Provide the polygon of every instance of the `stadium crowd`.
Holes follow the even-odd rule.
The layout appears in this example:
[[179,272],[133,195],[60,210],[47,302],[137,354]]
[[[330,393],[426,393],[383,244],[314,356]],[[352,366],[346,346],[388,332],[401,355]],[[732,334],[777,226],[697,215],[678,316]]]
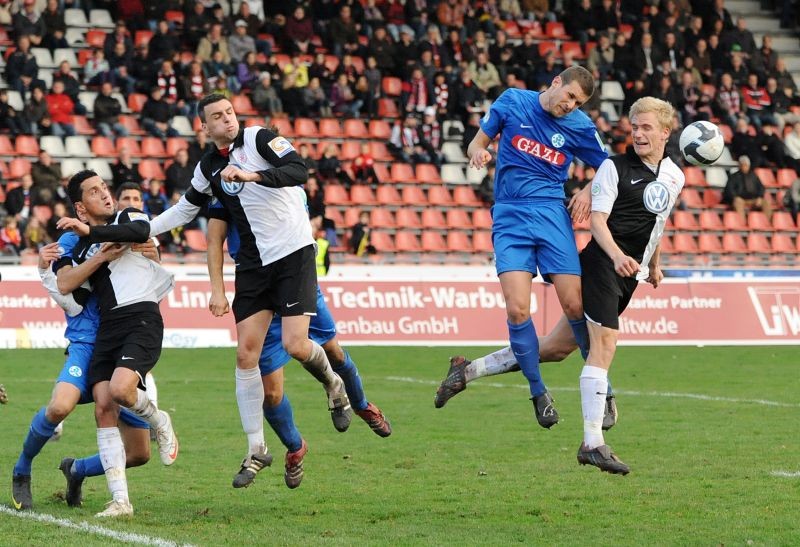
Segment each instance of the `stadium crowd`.
[[[453,137],[469,143],[488,104],[508,87],[541,90],[566,66],[584,64],[600,83],[621,90],[608,109],[600,91],[584,106],[610,150],[620,152],[630,143],[630,122],[624,114],[636,99],[649,94],[677,106],[676,129],[699,119],[719,123],[733,158],[755,172],[800,170],[800,95],[794,80],[767,33],[758,45],[743,16],[733,19],[722,0],[566,0],[557,3],[544,0],[324,0],[280,2],[236,1],[223,5],[207,1],[0,0],[0,23],[5,29],[4,89],[0,89],[0,158],[29,157],[20,170],[0,160],[2,178],[0,253],[13,254],[57,240],[56,220],[70,211],[64,187],[69,174],[47,150],[45,139],[83,136],[92,141],[91,155],[117,158],[111,167],[111,186],[136,181],[145,191],[145,210],[153,217],[166,210],[189,186],[194,166],[209,145],[196,120],[196,101],[211,91],[232,97],[245,123],[267,120],[286,133],[306,118],[377,121],[386,131],[365,133],[352,153],[342,154],[341,138],[319,140],[320,134],[299,135],[299,149],[313,177],[307,187],[311,216],[334,245],[350,246],[354,253],[372,249],[366,217],[326,213],[326,186],[377,188],[384,180],[387,160],[440,169],[449,161],[442,146]],[[796,220],[800,190],[795,175],[765,199],[763,180],[737,175],[720,198],[743,215],[745,206],[761,208],[769,218],[773,209],[787,209]],[[85,47],[72,46],[68,37],[76,13],[87,18]],[[567,195],[586,185],[594,171],[577,164],[564,190]],[[492,179],[487,173],[476,187],[475,208],[492,204]],[[72,47],[77,54],[59,61],[50,73],[39,62]],[[782,27],[795,26],[792,2],[780,3]],[[110,16],[105,31],[92,27],[92,15],[105,8]],[[192,246],[180,234],[172,234],[163,242],[182,251]],[[357,228],[355,241],[340,241],[344,221]],[[679,161],[676,130],[668,150]],[[385,143],[385,149],[371,146],[370,139]]]

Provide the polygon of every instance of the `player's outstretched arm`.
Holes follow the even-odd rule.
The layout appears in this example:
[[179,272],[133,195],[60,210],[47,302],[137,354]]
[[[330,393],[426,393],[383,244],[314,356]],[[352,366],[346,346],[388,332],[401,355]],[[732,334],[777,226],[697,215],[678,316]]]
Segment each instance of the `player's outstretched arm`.
[[224,254],[223,245],[226,235],[227,227],[227,223],[223,220],[216,218],[210,218],[208,223],[207,232],[207,263],[211,286],[211,295],[209,303],[209,309],[216,318],[224,315],[230,311],[229,303],[225,294],[223,275],[223,268]]
[[489,136],[480,129],[468,146],[467,153],[469,160],[469,165],[476,169],[480,169],[492,160],[492,154],[487,149],[491,142]]
[[48,292],[50,296],[65,312],[68,316],[73,317],[79,314],[83,310],[83,306],[77,303],[72,293],[64,295],[59,292],[56,276],[51,267],[51,263],[59,259],[61,255],[59,243],[55,242],[42,247],[39,251],[38,271],[44,287]]
[[571,199],[569,203],[568,208],[571,214],[572,221],[575,223],[581,223],[588,219],[591,212],[591,185],[586,185],[583,189],[576,193]]

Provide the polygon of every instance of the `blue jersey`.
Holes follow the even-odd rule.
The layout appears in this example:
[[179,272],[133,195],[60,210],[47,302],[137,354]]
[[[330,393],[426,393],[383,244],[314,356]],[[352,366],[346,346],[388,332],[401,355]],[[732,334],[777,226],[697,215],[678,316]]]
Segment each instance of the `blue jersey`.
[[539,102],[540,93],[512,88],[502,93],[482,119],[480,125],[483,132],[492,139],[501,132],[496,163],[496,172],[494,189],[496,202],[514,201],[521,199],[564,199],[564,184],[568,177],[568,170],[574,156],[593,167],[599,166],[607,157],[607,153],[592,121],[582,110],[576,110],[561,118],[555,117],[543,109]]
[[[65,314],[67,325],[64,337],[72,343],[78,342],[85,343],[94,344],[100,320],[98,301],[93,292],[90,292],[87,299],[83,303],[83,312],[71,317]],[[72,251],[79,239],[79,237],[73,232],[70,231],[63,234],[58,240],[59,248],[62,256],[71,256]],[[78,289],[85,292],[87,289]]]

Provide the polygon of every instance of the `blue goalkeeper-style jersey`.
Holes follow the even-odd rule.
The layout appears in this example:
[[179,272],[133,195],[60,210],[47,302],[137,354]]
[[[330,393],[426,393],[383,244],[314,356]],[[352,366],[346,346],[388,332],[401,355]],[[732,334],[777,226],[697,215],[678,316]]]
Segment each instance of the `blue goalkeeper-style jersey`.
[[[95,295],[86,288],[81,287],[73,293],[77,301],[83,305],[83,312],[71,317],[65,314],[67,325],[65,332],[66,339],[73,343],[79,342],[93,344],[95,341],[100,319],[98,303]],[[70,256],[79,238],[74,232],[69,231],[63,234],[58,241],[62,256]]]
[[510,88],[501,94],[480,122],[481,130],[492,139],[499,133],[501,134],[497,157],[494,189],[496,202],[502,202],[531,199],[564,199],[564,184],[568,177],[568,169],[575,156],[592,167],[598,167],[607,157],[607,153],[592,121],[582,110],[576,110],[561,118],[555,117],[543,109],[539,102],[539,92]]

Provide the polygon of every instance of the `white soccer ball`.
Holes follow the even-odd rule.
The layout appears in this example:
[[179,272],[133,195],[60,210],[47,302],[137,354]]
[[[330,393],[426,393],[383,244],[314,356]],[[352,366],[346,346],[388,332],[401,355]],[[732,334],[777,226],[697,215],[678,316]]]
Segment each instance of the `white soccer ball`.
[[725,144],[722,133],[716,125],[707,121],[696,121],[685,127],[680,136],[679,145],[682,153],[687,162],[694,165],[710,165],[717,161],[723,152]]

